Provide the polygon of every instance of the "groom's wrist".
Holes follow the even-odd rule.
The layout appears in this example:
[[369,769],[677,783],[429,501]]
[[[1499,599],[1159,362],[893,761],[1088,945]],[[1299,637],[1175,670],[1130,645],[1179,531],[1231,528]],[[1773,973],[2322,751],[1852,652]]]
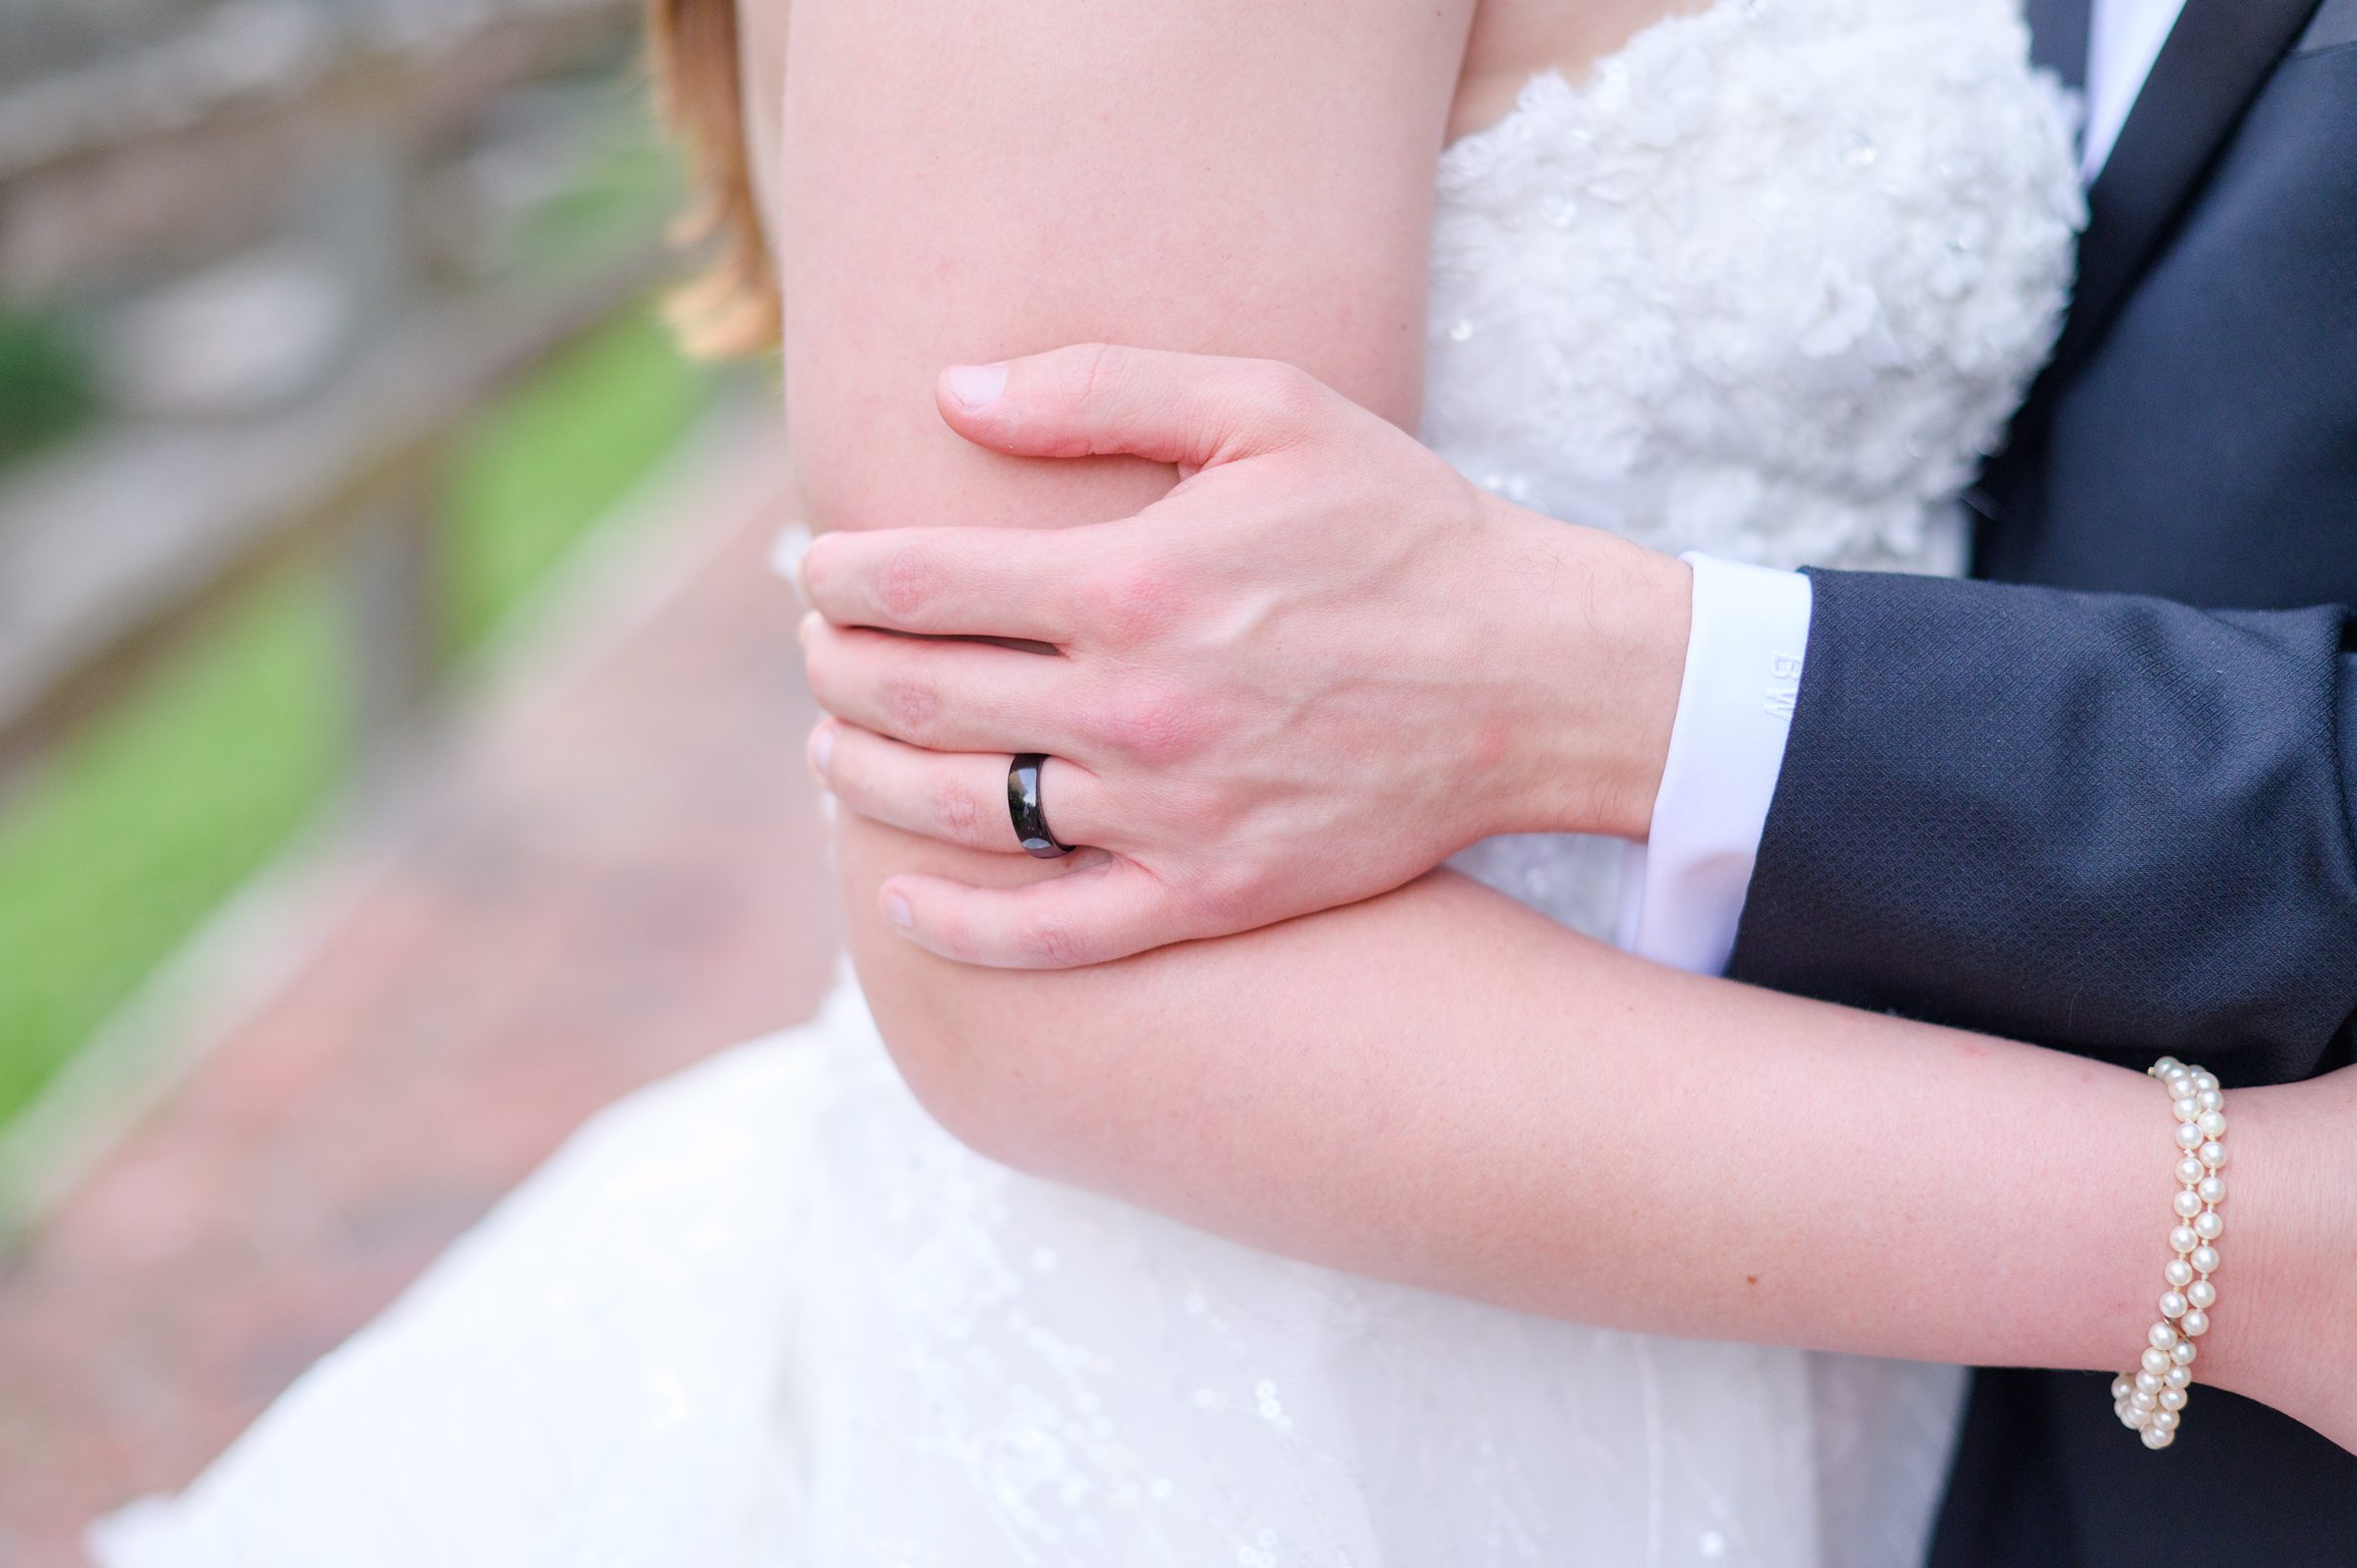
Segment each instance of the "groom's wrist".
[[1576,833],[1642,840],[1648,833],[1677,713],[1692,613],[1692,570],[1682,562],[1609,534],[1524,514],[1541,531],[1556,569],[1524,573],[1512,639],[1522,650],[1511,663],[1522,672],[1523,690],[1510,709],[1524,716],[1516,728],[1515,790],[1496,831]]
[[1686,562],[1605,535],[1594,535],[1601,548],[1599,603],[1595,609],[1598,655],[1606,676],[1598,691],[1594,724],[1595,818],[1584,830],[1639,842],[1648,837],[1676,720],[1690,636],[1693,571]]

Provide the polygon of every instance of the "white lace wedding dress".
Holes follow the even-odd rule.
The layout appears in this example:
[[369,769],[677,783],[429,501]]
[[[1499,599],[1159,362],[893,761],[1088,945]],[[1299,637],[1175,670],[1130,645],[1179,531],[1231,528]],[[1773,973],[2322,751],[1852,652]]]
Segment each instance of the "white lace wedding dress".
[[[940,1133],[900,1086],[850,983],[812,1025],[727,1054],[605,1111],[374,1325],[315,1368],[181,1497],[137,1505],[92,1532],[107,1568],[614,1565],[619,1568],[1223,1564],[1379,1568],[1486,1564],[1902,1564],[1915,1555],[1942,1477],[1957,1382],[1949,1371],[1649,1337],[1529,1318],[1291,1263],[992,1165]],[[1740,559],[1952,571],[1961,558],[1954,496],[2051,341],[2081,208],[2059,93],[2025,68],[2025,36],[2006,0],[1724,0],[1649,28],[1578,85],[1541,75],[1503,123],[1449,147],[1438,172],[1427,438],[1479,481],[1548,514]],[[1591,931],[1608,924],[1617,855],[1576,841],[1514,839],[1475,847],[1462,863],[1501,889]]]

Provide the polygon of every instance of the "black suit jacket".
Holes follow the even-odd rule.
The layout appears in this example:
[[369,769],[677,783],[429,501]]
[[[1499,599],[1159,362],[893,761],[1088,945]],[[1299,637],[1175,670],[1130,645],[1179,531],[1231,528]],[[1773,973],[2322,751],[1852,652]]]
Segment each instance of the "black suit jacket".
[[[1978,493],[1977,582],[1821,571],[1790,739],[1729,969],[1737,978],[1790,992],[2008,1035],[2141,1067],[2164,1051],[2213,1066],[2231,1087],[2303,1078],[2351,1061],[2357,1022],[2357,0],[2189,0],[2092,192],[2077,291],[2060,346]],[[1933,1555],[1940,1568],[2091,1568],[2195,1559],[2226,1568],[2357,1564],[2357,1460],[2294,1422],[2216,1389],[2201,1389],[2175,1445],[2152,1454],[2115,1423],[2104,1374],[1978,1373]],[[2085,0],[2041,4],[2041,54],[2067,70],[2084,49]],[[2070,1194],[2029,1196],[2027,1223]]]

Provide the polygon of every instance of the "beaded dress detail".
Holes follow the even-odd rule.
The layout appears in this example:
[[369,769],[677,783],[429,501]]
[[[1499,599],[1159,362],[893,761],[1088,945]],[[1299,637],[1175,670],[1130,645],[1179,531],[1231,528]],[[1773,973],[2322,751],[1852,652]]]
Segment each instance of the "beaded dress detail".
[[[319,1364],[182,1496],[136,1505],[93,1532],[105,1568],[479,1565],[715,1568],[1566,1565],[1897,1565],[1916,1561],[1952,1434],[1956,1377],[1937,1369],[1651,1337],[1523,1316],[1287,1261],[990,1163],[940,1132],[898,1080],[848,979],[813,1024],[723,1054],[603,1112],[370,1328]],[[2082,209],[2060,92],[2026,67],[2026,33],[2007,0],[1724,0],[1644,31],[1578,84],[1538,76],[1506,120],[1445,150],[1434,230],[1427,439],[1477,481],[1547,514],[1741,560],[1956,570],[1963,537],[1952,502],[2053,339]],[[1508,838],[1474,847],[1462,866],[1560,919],[1601,930],[1617,861],[1576,840]]]

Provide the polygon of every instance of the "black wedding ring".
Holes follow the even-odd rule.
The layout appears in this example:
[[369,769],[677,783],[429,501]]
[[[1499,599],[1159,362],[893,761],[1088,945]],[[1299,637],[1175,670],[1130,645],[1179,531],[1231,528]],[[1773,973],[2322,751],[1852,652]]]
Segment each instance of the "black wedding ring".
[[1040,858],[1056,858],[1071,853],[1071,847],[1059,841],[1049,829],[1042,807],[1040,778],[1046,758],[1043,754],[1019,754],[1013,757],[1007,789],[1010,813],[1015,835],[1027,854]]

